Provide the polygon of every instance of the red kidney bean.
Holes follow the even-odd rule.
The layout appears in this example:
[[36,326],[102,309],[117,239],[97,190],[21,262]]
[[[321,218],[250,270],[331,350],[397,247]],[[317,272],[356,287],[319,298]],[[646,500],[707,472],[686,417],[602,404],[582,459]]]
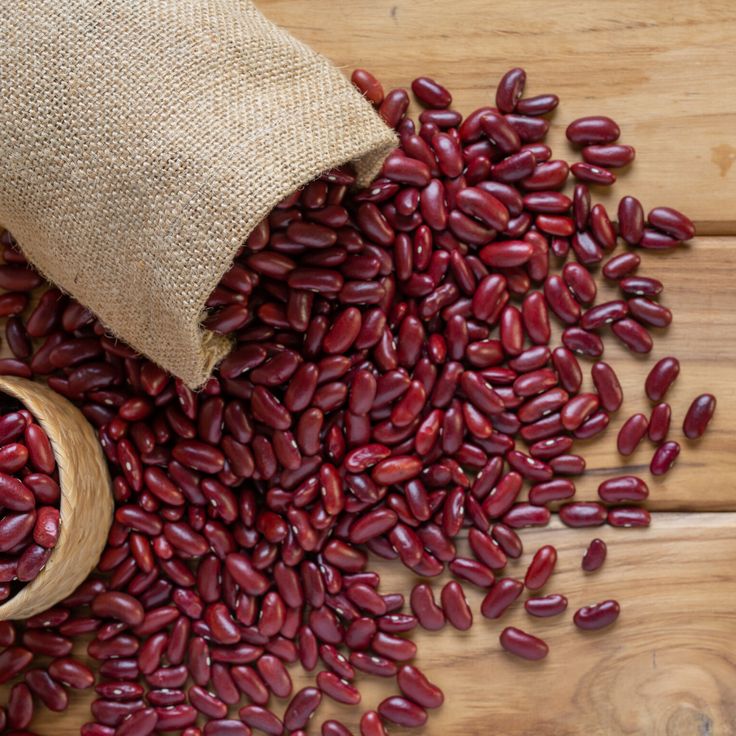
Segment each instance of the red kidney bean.
[[384,95],[383,89],[380,83],[371,73],[364,69],[355,69],[351,76],[351,81],[366,99],[375,106],[381,105]]
[[427,584],[416,584],[412,590],[410,600],[411,604],[411,608],[418,620],[420,625],[427,630],[436,631],[442,628],[445,623],[445,616],[441,608],[436,605],[431,588]]
[[481,612],[484,617],[491,619],[496,619],[501,617],[509,607],[520,595],[524,588],[524,584],[519,581],[511,578],[503,578],[498,580],[491,590],[485,597],[481,605]]
[[524,659],[533,660],[541,660],[547,656],[549,649],[546,643],[542,640],[514,627],[507,627],[500,634],[499,640],[503,648],[508,652]]
[[515,111],[523,115],[543,115],[548,113],[555,109],[559,103],[559,98],[553,94],[542,94],[532,97],[520,99],[516,102]]
[[648,433],[648,437],[652,442],[659,443],[665,439],[669,431],[671,416],[671,408],[669,404],[665,403],[661,403],[653,407],[649,420]]
[[367,711],[361,716],[360,725],[361,736],[387,736],[388,733],[383,726],[380,716],[376,711]]
[[599,526],[605,523],[606,519],[606,509],[601,504],[593,502],[575,502],[566,504],[560,508],[559,513],[560,518],[565,525],[572,527],[582,527]]
[[594,538],[590,543],[585,552],[582,559],[582,569],[587,572],[593,572],[599,569],[603,564],[606,558],[607,552],[607,547],[604,541],[598,538]]
[[623,392],[620,383],[616,374],[612,367],[605,362],[599,361],[592,366],[591,373],[595,387],[599,397],[602,408],[611,413],[617,411],[620,407],[623,401]]
[[683,432],[688,439],[699,439],[705,432],[709,423],[713,416],[716,406],[716,398],[711,394],[702,394],[695,398],[690,405],[683,423]]
[[573,298],[571,293],[565,285],[560,276],[555,275],[547,278],[544,284],[544,294],[551,309],[562,321],[568,324],[573,324],[577,322],[580,316],[580,308]]
[[259,705],[247,705],[239,709],[238,715],[241,721],[252,728],[258,729],[272,736],[279,736],[283,733],[284,725],[275,715],[265,708]]
[[650,525],[651,519],[649,512],[645,509],[638,507],[621,507],[609,509],[607,519],[608,524],[615,527],[646,527]]
[[638,353],[647,353],[651,351],[652,345],[652,338],[648,331],[643,327],[631,319],[626,318],[612,324],[612,330],[614,333],[629,350]]
[[645,390],[651,401],[661,401],[669,388],[679,375],[680,367],[679,362],[676,358],[670,357],[665,357],[658,361],[649,372],[645,384]]
[[620,454],[626,456],[631,455],[646,434],[648,427],[648,420],[646,416],[642,414],[634,414],[624,423],[619,431],[617,442],[617,447]]
[[557,553],[555,548],[550,545],[545,545],[536,552],[527,570],[525,578],[525,584],[528,589],[534,591],[541,589],[544,586],[551,575],[557,560]]
[[499,110],[504,113],[512,113],[523,94],[526,81],[526,74],[524,70],[518,67],[511,69],[505,73],[499,82],[496,91],[496,104]]
[[581,393],[567,401],[563,407],[561,413],[561,419],[563,427],[569,431],[575,430],[599,408],[599,398],[596,394],[586,393]]
[[469,607],[462,588],[456,581],[450,581],[442,588],[441,597],[442,609],[449,622],[458,630],[468,630],[472,624],[472,613]]
[[403,697],[393,696],[383,700],[376,708],[381,717],[397,725],[412,728],[423,726],[427,719],[427,713],[421,706]]
[[617,476],[601,483],[598,488],[598,493],[601,499],[609,503],[620,503],[628,501],[643,501],[648,497],[649,491],[645,482],[636,476]]
[[647,216],[647,222],[651,225],[678,240],[690,240],[695,234],[695,228],[691,220],[680,212],[674,209],[666,207],[658,207],[651,210]]
[[474,187],[467,187],[458,192],[456,199],[457,205],[466,215],[477,218],[489,227],[498,230],[506,229],[509,219],[509,212],[505,205],[492,194],[482,189]]
[[399,670],[397,677],[397,682],[402,693],[414,703],[424,708],[439,708],[445,700],[442,692],[437,686],[432,684],[418,668],[408,665],[404,665]]
[[570,481],[566,479],[556,479],[534,485],[529,491],[529,502],[535,505],[545,505],[551,501],[562,500],[572,497],[575,493],[575,485]]
[[358,704],[361,699],[360,694],[356,688],[345,680],[332,672],[323,671],[317,674],[317,684],[322,693],[327,695],[337,702],[353,705]]
[[288,706],[284,714],[284,725],[290,731],[294,731],[301,728],[305,728],[321,703],[322,698],[322,694],[319,689],[311,687],[305,687],[295,694]]
[[586,630],[597,630],[610,625],[618,618],[620,611],[620,605],[614,600],[608,600],[588,606],[583,607],[577,610],[573,618],[575,624],[578,628]]
[[613,257],[606,262],[603,266],[602,271],[605,277],[612,280],[619,280],[627,276],[637,269],[641,260],[637,254],[633,253],[625,253],[618,256]]
[[608,144],[614,142],[620,136],[620,130],[617,124],[610,118],[603,116],[591,116],[576,119],[567,128],[566,133],[567,139],[576,144],[586,146]]
[[650,300],[643,298],[635,298],[628,300],[629,310],[634,317],[645,324],[657,327],[666,327],[672,322],[672,312],[665,307]]
[[27,685],[49,710],[57,712],[65,710],[68,704],[68,697],[66,692],[59,684],[55,682],[47,672],[39,669],[26,671],[24,678]]
[[641,203],[635,197],[627,196],[621,199],[618,208],[619,234],[629,245],[638,245],[642,239],[644,227],[644,212]]
[[568,602],[565,596],[558,594],[551,594],[546,596],[529,598],[525,603],[525,610],[532,616],[544,618],[555,616],[564,612],[567,608]]
[[635,157],[635,149],[631,146],[619,144],[607,145],[592,145],[584,147],[582,151],[583,158],[587,163],[602,167],[620,168],[627,165],[633,161]]
[[658,476],[666,474],[674,464],[680,452],[680,446],[677,442],[669,441],[658,447],[653,456],[650,463],[650,471],[653,475]]
[[616,180],[616,176],[610,170],[582,162],[577,162],[570,165],[570,170],[577,180],[584,182],[601,185],[612,185]]

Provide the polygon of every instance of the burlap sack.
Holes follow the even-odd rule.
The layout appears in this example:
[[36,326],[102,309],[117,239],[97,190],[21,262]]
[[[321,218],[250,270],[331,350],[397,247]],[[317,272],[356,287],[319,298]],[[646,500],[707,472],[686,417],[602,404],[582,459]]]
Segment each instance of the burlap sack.
[[395,142],[392,133],[340,72],[328,61],[272,24],[247,0],[1,0],[2,50],[0,54],[0,222],[14,234],[28,258],[46,277],[92,309],[115,334],[194,387],[202,383],[228,348],[228,341],[200,328],[203,305],[253,226],[283,197],[325,170],[349,161],[355,162],[361,183],[368,183]]

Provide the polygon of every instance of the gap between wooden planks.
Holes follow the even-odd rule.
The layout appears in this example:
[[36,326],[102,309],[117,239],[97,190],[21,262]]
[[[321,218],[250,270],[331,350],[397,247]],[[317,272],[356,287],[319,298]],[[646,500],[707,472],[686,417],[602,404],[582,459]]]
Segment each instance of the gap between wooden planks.
[[482,105],[494,104],[495,84],[507,69],[520,65],[528,71],[527,95],[553,91],[561,97],[560,109],[553,115],[549,142],[554,152],[569,161],[580,160],[564,139],[565,126],[578,116],[604,114],[615,118],[622,128],[621,141],[636,146],[637,159],[612,191],[595,192],[612,212],[623,193],[640,197],[646,208],[664,204],[681,209],[695,220],[701,234],[736,234],[736,65],[733,58],[736,41],[736,2],[639,1],[519,0],[466,0],[449,3],[432,0],[320,0],[307,5],[301,0],[255,0],[266,15],[339,65],[347,74],[360,65],[374,72],[387,88],[408,85],[418,75],[433,75],[454,93],[454,105],[463,115]]
[[[453,736],[582,736],[693,736],[704,734],[723,736],[736,732],[736,612],[736,578],[732,572],[736,551],[736,513],[655,514],[650,530],[595,529],[563,529],[556,520],[549,528],[522,532],[526,551],[521,561],[510,564],[508,574],[521,576],[531,555],[541,544],[554,543],[560,553],[557,568],[543,592],[563,592],[570,600],[570,609],[558,618],[545,620],[528,617],[519,601],[501,621],[489,621],[478,615],[482,593],[469,584],[465,586],[476,621],[469,632],[458,632],[448,627],[437,633],[417,631],[413,637],[419,646],[416,664],[445,691],[445,706],[432,713],[423,733]],[[309,732],[318,734],[318,724],[329,718],[339,718],[357,735],[359,715],[396,691],[394,681],[361,675],[356,679],[364,699],[358,708],[341,707],[325,697]],[[42,736],[72,736],[89,717],[88,704],[95,696],[90,692],[73,694],[69,710],[59,715],[42,711],[31,726]],[[501,651],[497,636],[506,625],[518,625],[548,640],[551,654],[541,663],[526,663]],[[622,615],[611,628],[598,632],[579,632],[570,620],[575,608],[611,597],[621,601]],[[415,577],[398,563],[372,560],[369,567],[381,573],[381,592],[408,591]],[[582,574],[579,558],[592,537],[601,536],[609,545],[609,556],[603,568],[594,574]],[[295,689],[313,684],[315,673],[305,674],[298,664],[290,667]],[[392,736],[408,735],[419,731],[390,728]],[[282,714],[286,701],[271,701],[275,712]],[[79,657],[87,659],[83,646],[79,647]],[[8,692],[6,686],[0,689],[0,699]]]

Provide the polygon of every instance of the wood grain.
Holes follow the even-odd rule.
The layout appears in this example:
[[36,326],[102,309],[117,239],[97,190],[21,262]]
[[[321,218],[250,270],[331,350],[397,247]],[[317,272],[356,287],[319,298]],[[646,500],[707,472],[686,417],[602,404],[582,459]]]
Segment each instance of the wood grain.
[[[432,716],[422,733],[455,736],[485,736],[490,733],[508,736],[696,736],[733,734],[736,721],[736,610],[736,578],[732,572],[736,553],[736,513],[674,514],[658,513],[649,530],[570,530],[555,524],[549,529],[524,531],[526,554],[508,572],[521,576],[531,554],[541,544],[553,542],[559,550],[558,566],[544,592],[562,592],[570,599],[569,611],[557,619],[530,619],[519,602],[502,621],[487,621],[478,614],[482,594],[468,585],[468,597],[477,621],[465,634],[448,628],[436,633],[419,632],[415,637],[420,649],[415,663],[446,692],[446,704]],[[314,723],[338,717],[356,733],[359,714],[396,691],[394,682],[361,675],[356,679],[364,697],[360,708],[349,708],[324,700]],[[500,650],[498,635],[505,625],[517,625],[546,639],[551,653],[543,663],[525,663]],[[42,736],[72,736],[89,716],[88,705],[94,694],[77,693],[66,713],[51,716],[47,711],[33,721],[32,728]],[[594,633],[577,631],[570,620],[576,607],[613,597],[621,603],[623,613],[611,629]],[[588,576],[579,569],[581,553],[594,534],[609,543],[609,558],[601,570]],[[411,579],[397,564],[378,561],[373,567],[380,572],[383,592],[405,591]],[[295,689],[314,682],[298,665],[291,668]],[[391,728],[393,736],[418,732]],[[286,702],[278,700],[273,707],[281,714]],[[0,689],[0,700],[4,699],[7,687]]]
[[635,164],[621,176],[621,185],[601,198],[605,203],[617,202],[623,192],[640,196],[646,207],[667,204],[684,210],[696,219],[702,234],[736,234],[733,204],[736,197],[736,70],[733,53],[736,4],[729,2],[676,0],[642,3],[635,1],[519,0],[512,2],[481,0],[448,3],[435,0],[322,0],[306,5],[298,0],[259,0],[258,6],[269,16],[349,72],[358,65],[371,69],[386,86],[408,86],[413,78],[421,74],[434,75],[454,93],[454,106],[463,113],[492,102],[497,80],[510,66],[523,66],[528,72],[528,93],[556,92],[562,101],[549,139],[554,152],[569,160],[576,160],[564,139],[564,126],[580,115],[608,114],[621,124],[623,141],[634,145],[639,153]]

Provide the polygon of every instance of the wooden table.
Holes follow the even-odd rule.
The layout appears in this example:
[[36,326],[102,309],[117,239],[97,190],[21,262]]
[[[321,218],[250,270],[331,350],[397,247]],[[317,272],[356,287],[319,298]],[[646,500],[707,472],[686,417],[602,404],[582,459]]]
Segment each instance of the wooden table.
[[[500,651],[497,638],[502,625],[479,618],[480,593],[470,593],[477,621],[470,632],[419,633],[417,664],[446,691],[446,705],[431,716],[424,734],[531,736],[719,736],[736,733],[736,296],[736,198],[736,5],[730,2],[599,2],[519,0],[515,2],[408,0],[258,0],[263,12],[336,62],[348,75],[355,66],[369,67],[387,86],[407,86],[417,74],[434,75],[451,89],[457,109],[465,112],[492,101],[497,78],[512,65],[527,68],[529,95],[553,90],[563,99],[553,123],[552,146],[559,155],[572,156],[564,141],[564,125],[581,114],[610,114],[621,124],[623,141],[637,146],[637,160],[610,194],[596,192],[596,198],[611,205],[624,193],[636,194],[648,208],[662,203],[682,209],[695,219],[701,236],[673,255],[645,254],[640,272],[660,278],[667,284],[662,301],[676,312],[673,326],[658,337],[651,357],[635,360],[607,337],[606,354],[623,379],[626,403],[604,438],[585,450],[591,473],[579,481],[580,496],[593,498],[600,479],[624,467],[645,474],[652,447],[645,442],[623,467],[614,449],[616,431],[623,418],[646,407],[642,380],[655,359],[671,353],[682,360],[682,374],[670,394],[676,437],[687,405],[698,392],[713,391],[718,397],[718,409],[705,440],[685,443],[674,473],[650,483],[654,520],[649,530],[570,530],[559,526],[523,534],[527,553],[511,573],[520,572],[539,544],[554,542],[561,558],[549,589],[567,593],[572,608],[611,596],[621,601],[623,613],[613,629],[597,633],[580,633],[569,619],[532,621],[519,606],[505,621],[545,636],[552,651],[542,664],[521,662]],[[65,715],[37,717],[33,729],[49,736],[73,735],[88,716],[86,697],[79,696]],[[588,541],[599,533],[610,545],[605,568],[595,575],[582,575],[578,561]],[[378,564],[385,591],[408,591],[412,580],[395,565]],[[391,683],[360,677],[366,709],[392,692]],[[318,720],[336,715],[357,732],[358,710],[323,703]],[[295,685],[309,682],[295,668]]]

